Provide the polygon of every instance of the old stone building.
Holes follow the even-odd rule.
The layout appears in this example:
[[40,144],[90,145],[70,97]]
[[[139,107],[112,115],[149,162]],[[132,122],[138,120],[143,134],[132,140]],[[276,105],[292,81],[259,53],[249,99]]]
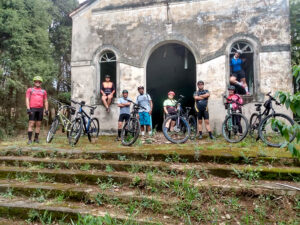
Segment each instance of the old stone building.
[[250,89],[250,95],[243,98],[249,103],[245,106],[244,112],[248,117],[254,108],[254,102],[263,101],[267,92],[272,91],[273,95],[277,90],[292,91],[292,76],[290,70],[290,40],[289,7],[288,0],[92,0],[82,3],[80,7],[70,14],[73,20],[72,49],[72,98],[85,101],[92,104],[100,104],[95,115],[100,119],[102,131],[111,132],[115,131],[117,126],[118,110],[116,103],[113,103],[111,112],[107,113],[101,104],[100,91],[100,84],[106,74],[110,74],[116,85],[116,97],[120,97],[122,89],[128,89],[130,98],[135,99],[137,95],[137,89],[138,85],[144,85],[154,101],[153,123],[161,127],[162,117],[162,103],[170,89],[177,93],[186,96],[184,105],[193,105],[192,95],[196,88],[196,81],[203,80],[206,88],[210,91],[209,107],[211,123],[214,130],[219,131],[225,116],[225,112],[222,95],[226,93],[226,88],[229,82],[230,67],[229,62],[232,55],[237,49],[243,50],[242,58],[247,59],[245,67],[247,82]]

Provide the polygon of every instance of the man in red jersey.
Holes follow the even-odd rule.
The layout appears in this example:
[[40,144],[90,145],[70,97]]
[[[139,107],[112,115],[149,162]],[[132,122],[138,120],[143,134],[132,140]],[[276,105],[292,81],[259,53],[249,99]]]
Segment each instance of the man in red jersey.
[[26,102],[27,112],[29,116],[28,135],[28,144],[32,144],[32,137],[34,125],[36,126],[35,129],[35,134],[34,141],[35,143],[39,143],[39,137],[41,122],[43,118],[44,110],[45,107],[45,114],[48,115],[48,107],[47,92],[41,88],[41,83],[42,85],[43,79],[39,76],[35,76],[33,80],[34,82],[34,87],[30,88],[27,89],[26,94]]

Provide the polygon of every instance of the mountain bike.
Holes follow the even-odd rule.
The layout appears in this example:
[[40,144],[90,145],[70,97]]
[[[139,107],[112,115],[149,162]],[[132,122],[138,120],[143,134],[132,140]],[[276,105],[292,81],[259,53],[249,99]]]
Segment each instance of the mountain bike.
[[[250,118],[250,129],[249,134],[258,141],[260,139],[265,143],[270,146],[275,147],[281,147],[285,142],[285,138],[281,134],[277,124],[278,123],[292,126],[294,123],[293,119],[292,119],[287,115],[279,113],[276,113],[271,102],[275,102],[276,105],[281,105],[281,103],[277,101],[274,97],[270,95],[270,91],[266,96],[270,97],[265,101],[264,105],[265,111],[261,112],[262,103],[255,104],[257,113],[253,113]],[[291,135],[289,139],[291,143],[294,139],[296,134]]]
[[140,131],[140,123],[138,117],[137,119],[137,115],[140,108],[141,109],[147,110],[144,107],[137,104],[130,100],[127,101],[130,102],[133,104],[133,110],[130,115],[130,118],[125,123],[122,129],[121,134],[121,139],[122,145],[127,146],[129,146],[135,143],[139,135]]
[[[78,102],[71,100],[72,103],[79,105],[79,109],[77,113],[76,117],[73,124],[72,125],[69,137],[69,144],[72,145],[76,145],[81,135],[81,134],[86,135],[88,136],[88,140],[92,143],[92,138],[95,138],[99,136],[99,129],[100,131],[99,125],[99,121],[97,118],[93,117],[94,118],[90,117],[94,114],[94,110],[98,107],[94,105],[92,106],[86,105],[84,101]],[[84,111],[83,107],[86,107],[90,109],[90,111],[89,115]]]
[[52,98],[50,98],[51,101],[58,106],[58,110],[56,115],[51,125],[46,138],[46,142],[49,143],[52,141],[57,130],[59,125],[63,126],[62,127],[62,131],[67,133],[67,135],[68,137],[71,130],[72,121],[71,123],[71,115],[75,115],[76,109],[73,107],[65,104],[59,101]]
[[164,121],[162,127],[163,133],[167,140],[171,141],[170,142],[178,144],[186,142],[189,139],[191,130],[190,126],[188,122],[184,116],[182,114],[181,100],[185,97],[181,95],[177,102],[176,107],[176,114],[167,116]]
[[238,102],[230,99],[227,99],[225,95],[224,97],[227,101],[225,104],[225,108],[227,111],[227,115],[222,125],[222,133],[224,137],[228,142],[232,143],[236,143],[242,141],[246,136],[248,132],[249,126],[249,124],[247,118],[238,110],[234,110],[232,104],[234,103],[241,107],[243,105]]
[[195,116],[191,113],[190,113],[192,109],[191,107],[185,107],[184,110],[181,111],[181,114],[185,119],[188,123],[190,127],[190,139],[193,140],[196,138],[197,134],[197,129],[198,131],[197,124],[197,120]]

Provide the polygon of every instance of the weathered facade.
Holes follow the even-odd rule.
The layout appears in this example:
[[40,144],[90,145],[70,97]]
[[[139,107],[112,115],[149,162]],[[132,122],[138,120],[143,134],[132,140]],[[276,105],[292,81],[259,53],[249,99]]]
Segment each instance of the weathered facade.
[[[117,96],[121,95],[122,89],[128,89],[130,97],[134,99],[137,94],[137,86],[144,85],[147,89],[147,64],[150,57],[155,50],[167,44],[174,43],[185,47],[193,55],[195,63],[195,80],[205,80],[205,87],[210,90],[211,96],[209,102],[210,119],[213,129],[219,131],[225,116],[225,112],[222,96],[226,91],[229,80],[229,66],[230,54],[234,46],[238,44],[249,46],[249,56],[251,55],[249,74],[251,73],[251,96],[246,98],[248,102],[244,111],[248,118],[254,107],[255,102],[264,100],[264,95],[270,91],[274,94],[277,90],[292,91],[292,76],[290,72],[290,32],[288,0],[142,0],[96,0],[84,2],[77,10],[70,14],[73,20],[72,51],[72,98],[85,101],[92,104],[100,103],[100,84],[102,75],[101,66],[101,58],[105,53],[109,52],[115,55],[115,73]],[[103,106],[97,107],[96,116],[100,118],[101,130],[114,132],[117,126],[118,110],[117,106],[113,103],[111,112],[107,114]],[[161,107],[157,103],[154,107]]]

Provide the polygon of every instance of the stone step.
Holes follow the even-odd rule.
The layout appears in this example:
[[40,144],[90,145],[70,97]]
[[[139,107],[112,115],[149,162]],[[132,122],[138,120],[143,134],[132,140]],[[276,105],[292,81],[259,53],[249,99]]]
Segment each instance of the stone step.
[[147,160],[156,161],[179,162],[206,162],[225,163],[256,164],[258,163],[267,165],[269,164],[281,166],[285,165],[286,166],[290,165],[299,166],[300,164],[299,160],[293,158],[287,153],[286,155],[276,156],[276,150],[278,151],[278,149],[273,149],[263,154],[258,152],[244,151],[240,148],[219,150],[218,151],[206,150],[198,150],[197,148],[189,150],[172,149],[156,150],[137,150],[134,148],[130,149],[110,150],[89,150],[67,149],[62,149],[46,147],[9,147],[0,149],[0,156],[31,156],[37,158],[43,158],[47,157],[54,158],[63,158],[74,159],[78,158],[87,159],[98,159],[117,160],[121,158],[129,160]]
[[204,163],[171,163],[156,161],[137,161],[103,160],[75,159],[47,158],[37,158],[26,156],[15,157],[15,156],[0,156],[0,162],[3,166],[38,167],[42,167],[50,169],[60,168],[61,169],[75,169],[80,170],[87,166],[89,170],[109,170],[116,171],[143,172],[158,170],[172,175],[183,174],[193,170],[198,171],[215,176],[224,177],[228,177],[241,176],[246,173],[258,173],[260,179],[288,180],[292,180],[296,177],[300,177],[300,167],[293,167],[279,166],[275,167],[271,165],[267,166],[258,166],[234,164],[226,165],[228,164]]
[[63,197],[63,200],[84,202],[90,204],[98,204],[97,199],[101,200],[103,203],[103,205],[111,202],[115,202],[127,204],[133,201],[144,202],[154,202],[164,209],[176,204],[181,200],[177,198],[169,196],[165,196],[158,193],[152,193],[148,194],[144,191],[133,188],[125,187],[120,187],[116,185],[112,184],[104,188],[99,187],[94,185],[58,183],[36,182],[22,182],[14,180],[0,180],[0,192],[2,195],[19,196],[33,197],[37,198],[41,197],[47,199],[54,199],[60,196]]
[[[29,180],[37,182],[48,182],[64,184],[79,184],[83,183],[89,185],[106,184],[107,182],[114,183],[121,186],[130,186],[143,189],[144,188],[154,189],[158,188],[167,190],[171,187],[181,183],[188,183],[200,189],[213,189],[217,190],[221,189],[225,193],[232,190],[240,192],[244,191],[259,194],[263,192],[279,195],[294,195],[298,192],[296,189],[292,189],[277,185],[278,181],[266,181],[260,180],[251,181],[238,179],[213,177],[205,179],[205,178],[188,177],[182,176],[172,177],[162,176],[158,174],[151,174],[137,173],[133,174],[124,172],[113,172],[93,171],[68,170],[38,169],[27,168],[21,172],[19,167],[0,167],[0,179],[15,179],[19,181]],[[291,184],[299,189],[299,185],[294,182],[279,181],[283,184]]]
[[133,224],[177,224],[180,222],[171,219],[168,215],[168,219],[165,219],[163,215],[155,214],[156,215],[146,214],[140,214],[134,217],[133,217],[128,213],[121,209],[112,205],[109,207],[101,207],[89,205],[85,205],[84,203],[72,202],[64,202],[60,203],[52,201],[42,202],[44,203],[37,202],[29,199],[18,197],[13,197],[11,200],[0,196],[0,217],[7,218],[13,217],[18,219],[27,220],[30,215],[40,215],[49,221],[50,216],[53,222],[49,224],[53,224],[55,220],[60,220],[64,218],[64,222],[76,221],[79,215],[90,215],[99,217],[103,217],[107,215],[116,220],[125,222],[126,221],[132,221]]

